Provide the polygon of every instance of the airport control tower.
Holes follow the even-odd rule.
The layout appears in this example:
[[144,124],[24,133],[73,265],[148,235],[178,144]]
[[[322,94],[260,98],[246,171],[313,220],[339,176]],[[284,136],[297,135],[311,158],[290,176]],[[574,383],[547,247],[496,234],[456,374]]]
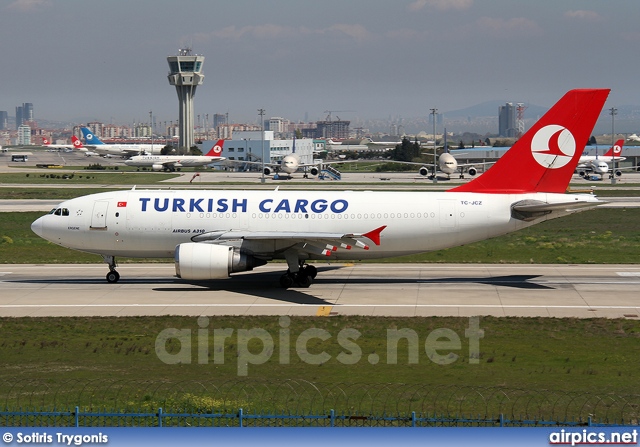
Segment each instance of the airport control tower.
[[192,55],[190,47],[185,49],[180,49],[178,56],[168,56],[167,59],[170,69],[168,77],[169,83],[175,86],[179,100],[179,147],[188,149],[194,145],[194,115],[193,98],[197,86],[202,84],[204,80],[204,76],[201,72],[204,61],[204,56],[198,55]]

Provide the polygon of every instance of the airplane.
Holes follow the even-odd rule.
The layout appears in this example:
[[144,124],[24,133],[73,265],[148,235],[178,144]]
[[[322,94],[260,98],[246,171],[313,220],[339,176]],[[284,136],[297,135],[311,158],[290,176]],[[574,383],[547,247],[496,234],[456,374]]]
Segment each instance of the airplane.
[[51,141],[46,137],[43,138],[42,143],[44,147],[48,150],[55,149],[59,150],[62,149],[72,149],[76,148],[75,141],[73,141],[73,138],[78,138],[74,136],[72,138],[73,143],[71,144],[51,144]]
[[226,190],[121,190],[88,195],[64,201],[50,212],[34,221],[30,227],[38,236],[64,247],[101,255],[110,268],[105,279],[111,284],[121,279],[116,267],[116,257],[165,257],[174,259],[177,277],[187,281],[216,280],[230,277],[233,273],[249,271],[274,259],[286,259],[288,269],[280,278],[280,287],[310,287],[319,270],[306,261],[322,259],[331,260],[375,259],[433,251],[467,244],[506,234],[548,220],[595,207],[603,202],[590,193],[566,193],[567,189],[580,157],[608,96],[610,89],[579,89],[569,91],[500,158],[492,168],[469,182],[441,192],[342,191]]
[[628,137],[627,138],[628,141],[631,141],[640,142],[640,138],[636,133],[632,134]]
[[[265,175],[270,175],[272,171],[275,172],[274,179],[290,179],[292,174],[296,172],[301,168],[305,170],[305,179],[308,173],[314,176],[318,175],[321,171],[322,167],[315,163],[310,164],[301,162],[299,155],[295,151],[295,136],[293,142],[292,153],[285,155],[279,163],[272,163],[274,162],[264,163],[255,161],[239,160],[226,160],[226,163],[261,166]],[[323,162],[322,165],[327,165],[339,163],[343,163],[343,161],[338,162]],[[281,172],[282,172],[288,175],[282,177]]]
[[155,171],[169,171],[173,172],[177,169],[184,167],[192,167],[203,166],[220,161],[225,160],[225,158],[221,156],[224,140],[218,140],[207,154],[199,156],[189,155],[182,156],[172,155],[140,155],[134,156],[124,161],[127,166],[150,167]]
[[108,144],[103,142],[86,127],[80,127],[85,140],[85,146],[93,150],[102,154],[121,155],[127,156],[132,155],[138,155],[142,153],[155,154],[160,154],[164,145],[159,143],[157,144]]
[[[582,155],[579,160],[577,168],[578,174],[585,179],[589,179],[593,174],[600,175],[602,179],[610,170],[608,163],[604,160],[608,158],[612,160],[623,161],[627,158],[625,157],[621,157],[624,140],[620,138],[606,153],[601,156],[596,155],[594,156]],[[619,177],[622,175],[622,171],[618,168],[611,174]]]

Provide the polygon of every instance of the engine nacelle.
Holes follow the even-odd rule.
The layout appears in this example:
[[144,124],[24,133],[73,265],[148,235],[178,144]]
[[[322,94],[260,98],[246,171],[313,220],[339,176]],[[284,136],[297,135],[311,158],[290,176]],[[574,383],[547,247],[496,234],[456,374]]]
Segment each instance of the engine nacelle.
[[616,176],[619,177],[623,174],[622,173],[620,170],[616,170],[615,173]]
[[467,169],[469,170],[467,171],[470,176],[475,176],[477,173],[477,169],[475,167],[471,167]]
[[586,176],[586,172],[584,171],[580,171],[578,172],[579,176],[584,178]]
[[160,164],[153,164],[152,166],[152,170],[155,171],[161,171],[165,169],[164,165]]
[[418,171],[420,175],[425,176],[429,175],[429,169],[427,167],[423,166]]
[[261,260],[242,252],[234,247],[221,245],[202,243],[184,243],[177,246],[175,252],[175,261],[176,275],[181,278],[188,280],[197,280],[220,279],[228,278],[232,273],[252,270],[254,267],[266,264],[266,261]]
[[263,171],[265,175],[270,175],[271,171],[270,168],[266,167],[264,167]]
[[309,169],[309,173],[314,176],[317,176],[319,173],[319,168],[314,166]]

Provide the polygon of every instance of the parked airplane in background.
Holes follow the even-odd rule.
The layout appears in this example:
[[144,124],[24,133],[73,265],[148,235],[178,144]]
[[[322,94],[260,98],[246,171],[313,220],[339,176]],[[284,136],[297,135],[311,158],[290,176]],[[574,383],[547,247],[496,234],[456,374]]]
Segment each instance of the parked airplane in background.
[[627,138],[628,141],[631,141],[640,142],[640,137],[634,133],[635,134],[632,134],[628,137]]
[[77,147],[74,140],[73,139],[74,137],[77,141],[77,137],[73,136],[72,139],[72,144],[51,144],[51,142],[47,137],[43,138],[43,146],[49,150],[50,149],[63,150],[67,149],[71,149],[71,150]]
[[281,287],[309,287],[318,271],[306,262],[313,259],[339,260],[372,259],[426,252],[462,245],[509,233],[543,221],[597,206],[601,202],[592,194],[565,193],[587,141],[609,93],[609,89],[584,89],[569,91],[483,175],[445,192],[336,191],[230,190],[137,190],[102,192],[65,201],[49,213],[33,222],[31,228],[38,235],[61,246],[102,255],[109,266],[107,282],[117,282],[120,276],[116,269],[116,257],[174,257],[177,276],[189,281],[227,278],[231,273],[247,271],[274,259],[285,259],[290,269],[280,277]]
[[[610,168],[607,162],[607,160],[611,161],[615,159],[617,161],[624,161],[626,157],[621,157],[624,140],[620,139],[604,154],[601,156],[596,155],[594,156],[581,156],[578,163],[577,170],[579,175],[584,178],[589,178],[593,175],[600,175],[601,179],[610,172]],[[617,167],[615,171],[610,175],[621,176],[623,172]]]
[[218,140],[207,154],[199,156],[191,155],[177,156],[179,155],[140,155],[134,156],[124,161],[125,165],[140,167],[150,167],[155,171],[174,171],[183,167],[192,167],[203,166],[220,161],[225,160],[225,158],[221,156],[224,140]]
[[[225,163],[259,166],[262,168],[265,175],[270,175],[273,171],[275,174],[273,179],[281,179],[283,178],[290,179],[292,174],[296,172],[300,169],[303,169],[306,177],[306,172],[316,177],[320,172],[323,167],[315,163],[302,163],[299,156],[295,151],[295,137],[293,143],[292,153],[284,156],[280,162],[272,162],[264,163],[256,161],[236,160],[226,160]],[[343,161],[338,162],[323,162],[322,165],[327,165],[339,163],[343,163]],[[287,176],[282,176],[283,172]]]
[[103,142],[86,127],[82,127],[81,130],[85,140],[85,146],[99,153],[104,154],[131,156],[145,153],[152,154],[160,154],[162,149],[165,146],[161,143],[153,144],[108,144]]

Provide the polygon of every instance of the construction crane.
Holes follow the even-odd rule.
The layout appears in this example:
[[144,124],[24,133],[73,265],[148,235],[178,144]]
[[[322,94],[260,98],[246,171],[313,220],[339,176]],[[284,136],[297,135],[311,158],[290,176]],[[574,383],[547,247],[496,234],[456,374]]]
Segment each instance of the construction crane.
[[[332,113],[339,113],[356,112],[353,110],[325,110],[324,113],[328,114],[326,120],[326,121],[331,122],[331,117]],[[338,122],[340,119],[336,114],[336,118],[338,119]]]

